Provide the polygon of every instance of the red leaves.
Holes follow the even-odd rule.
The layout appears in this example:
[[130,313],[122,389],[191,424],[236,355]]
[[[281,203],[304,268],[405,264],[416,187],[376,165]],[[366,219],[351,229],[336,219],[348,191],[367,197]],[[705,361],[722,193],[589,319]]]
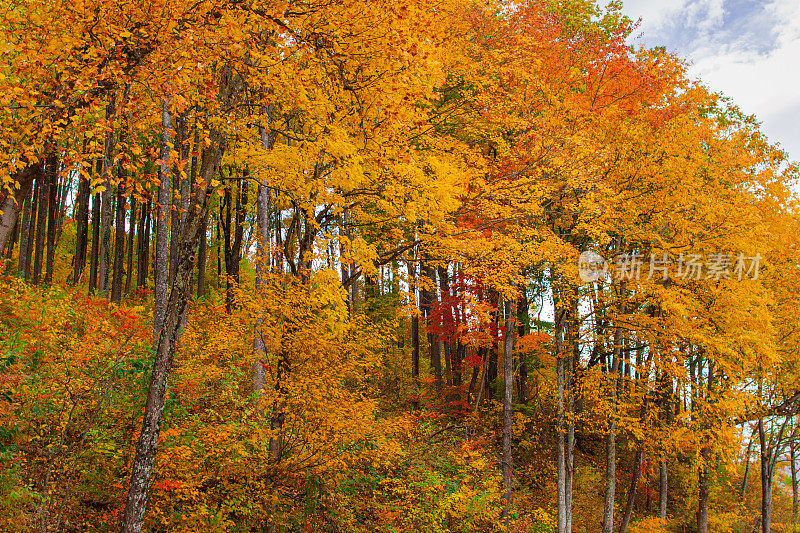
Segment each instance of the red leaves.
[[171,492],[180,489],[184,487],[184,483],[179,480],[166,479],[168,480],[159,481],[153,484],[153,488],[156,490]]

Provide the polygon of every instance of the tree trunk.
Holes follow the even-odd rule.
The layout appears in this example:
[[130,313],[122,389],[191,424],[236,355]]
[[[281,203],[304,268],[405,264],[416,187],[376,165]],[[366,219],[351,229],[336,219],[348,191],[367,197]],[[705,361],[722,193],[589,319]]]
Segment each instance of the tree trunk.
[[23,279],[27,278],[28,264],[30,257],[30,230],[32,206],[35,200],[29,186],[27,195],[24,198],[24,203],[23,214],[21,223],[18,265],[18,276]]
[[205,296],[206,276],[207,251],[208,249],[207,237],[208,227],[208,210],[202,223],[198,256],[198,269],[196,294],[199,299]]
[[[455,310],[451,303],[450,292],[449,265],[437,267],[439,287],[442,298],[440,313],[442,323],[441,328],[443,331],[454,330],[457,326]],[[461,380],[460,365],[458,359],[458,353],[455,344],[449,341],[442,341],[440,353],[443,353],[445,358],[445,375],[449,381],[449,384],[455,386],[460,384]],[[456,397],[452,397],[448,400],[453,401],[459,399]]]
[[[710,459],[710,447],[707,445],[702,445],[700,452],[701,465],[699,469],[698,478],[698,498],[697,527],[698,533],[708,533],[708,504],[710,492],[708,474],[708,466]],[[706,401],[701,404],[703,410],[708,408],[714,385],[714,363],[709,358],[708,363],[708,371]],[[698,371],[697,379],[699,382],[702,371],[702,364]],[[699,397],[701,388],[697,386],[697,393],[694,398]],[[695,411],[695,399],[691,408]]]
[[235,219],[232,215],[233,200],[230,188],[226,187],[221,208],[221,215],[224,208],[223,230],[225,235],[224,247],[225,251],[226,287],[226,313],[232,313],[236,307],[235,296],[234,292],[240,281],[240,261],[248,191],[248,181],[236,181],[236,196],[234,212]]
[[73,267],[73,285],[77,286],[82,283],[86,263],[88,246],[89,205],[90,195],[90,180],[82,176],[79,179],[77,200],[76,229],[76,246]]
[[[661,377],[662,384],[660,402],[661,411],[660,416],[663,424],[667,427],[671,425],[673,418],[673,403],[674,405],[672,382],[671,376],[664,370],[662,370]],[[668,491],[668,463],[666,450],[662,451],[659,463],[659,517],[664,525],[667,519]]]
[[[518,306],[518,318],[517,325],[519,339],[528,334],[529,324],[529,304],[527,292],[523,286],[519,299]],[[527,404],[527,390],[528,370],[527,365],[522,356],[520,356],[519,368],[518,393],[518,400],[520,404]]]
[[169,224],[168,220],[170,169],[168,163],[170,152],[169,146],[170,142],[171,119],[167,100],[162,97],[162,133],[160,158],[162,162],[159,168],[159,178],[160,182],[157,200],[157,220],[154,273],[155,282],[154,293],[154,322],[153,336],[154,345],[158,345],[158,336],[162,330],[167,306],[169,267],[168,260],[169,244],[168,240]]
[[132,279],[134,275],[134,242],[136,235],[137,209],[137,200],[135,196],[131,195],[130,198],[130,207],[129,228],[127,240],[127,261],[126,274],[125,293],[130,294],[132,287]]
[[[496,329],[492,333],[492,342],[488,349],[486,365],[486,397],[492,399],[497,399],[498,350],[497,343],[494,342],[497,328],[499,324],[500,310],[496,309],[493,313],[493,321]],[[499,296],[495,293],[490,298],[493,304],[496,301],[499,307]]]
[[753,435],[751,435],[745,455],[744,459],[745,463],[745,469],[739,491],[739,501],[743,502],[746,494],[747,486],[749,480],[750,466],[750,458],[752,450],[752,446],[754,441]]
[[504,357],[504,386],[503,409],[503,432],[502,437],[503,443],[502,472],[505,490],[505,507],[503,512],[506,530],[510,532],[510,512],[512,496],[512,473],[513,465],[512,448],[513,426],[513,412],[512,407],[514,366],[513,365],[513,354],[516,314],[516,298],[512,297],[505,300],[504,308],[505,322]]
[[[624,513],[620,526],[620,533],[626,533],[631,519],[636,497],[638,481],[640,477],[643,464],[644,454],[644,443],[640,442],[635,452],[634,465],[634,469],[632,473],[630,486]],[[646,425],[648,405],[648,398],[646,394],[640,412],[640,422],[644,425]]]
[[19,185],[19,189],[14,189],[12,193],[3,187],[0,187],[0,226],[0,250],[4,249],[16,222],[24,200],[28,195],[34,181],[38,182],[43,173],[43,167],[41,163],[37,163],[29,165],[17,172],[14,178]]
[[19,227],[20,225],[19,216],[18,219],[15,223],[7,243],[5,267],[4,266],[3,270],[7,275],[10,273],[13,256],[14,247],[18,239]]
[[100,239],[101,198],[101,195],[98,193],[93,195],[92,206],[92,245],[90,261],[89,293],[94,293],[97,287],[98,268]]
[[137,445],[123,521],[123,532],[128,533],[141,533],[147,501],[149,484],[155,459],[169,376],[175,352],[181,319],[188,305],[191,274],[193,270],[200,229],[207,206],[207,196],[212,190],[211,182],[215,176],[225,148],[225,137],[219,132],[213,129],[210,135],[210,145],[203,154],[200,174],[202,183],[207,184],[206,189],[195,192],[178,251],[176,277],[162,321],[162,328],[157,334],[156,354],[149,385],[141,433]]
[[[430,324],[433,303],[436,297],[436,272],[430,265],[424,252],[421,264],[421,273],[423,277],[427,278],[425,288],[421,289],[422,312],[428,329]],[[439,344],[434,334],[430,332],[427,333],[429,350],[430,364],[430,369],[434,373],[436,386],[441,388],[442,382],[442,375],[441,354],[439,350]],[[430,288],[426,285],[430,283]]]
[[709,459],[708,449],[705,446],[701,451],[701,459],[702,463],[700,466],[698,476],[698,500],[697,523],[697,529],[698,533],[708,533],[708,502],[709,496],[708,467],[707,463]]
[[[412,378],[416,381],[419,377],[420,345],[420,338],[419,315],[415,312],[411,319],[411,332],[412,354]],[[415,293],[416,295],[417,282],[416,265],[413,260],[408,262],[408,268],[410,281],[413,285]],[[415,300],[415,307],[419,305],[419,302]]]
[[564,345],[564,334],[567,310],[561,307],[556,306],[554,324],[554,333],[557,381],[556,414],[557,462],[557,533],[569,533],[567,526],[568,505],[567,496],[567,459],[565,407],[565,397],[567,385],[566,380],[566,364],[567,352]]
[[556,401],[556,432],[557,436],[556,493],[557,528],[559,533],[572,532],[572,503],[573,453],[575,442],[575,428],[572,418],[574,407],[574,397],[572,392],[575,361],[574,356],[577,341],[573,333],[573,321],[577,314],[577,300],[567,301],[568,290],[557,281],[554,287],[554,300],[557,304],[554,326],[557,388]]
[[666,453],[663,453],[660,459],[659,470],[659,516],[662,522],[665,523],[667,518],[668,488],[668,479],[667,460]]
[[113,97],[106,108],[106,119],[112,123],[106,134],[104,154],[102,164],[101,185],[106,188],[100,193],[102,198],[101,207],[98,274],[97,275],[98,291],[101,296],[108,296],[108,286],[111,257],[111,226],[113,222],[111,172],[113,164],[113,157],[115,142],[115,133],[113,127],[113,118],[115,111],[115,103]]
[[[256,272],[255,281],[255,288],[257,297],[263,290],[264,277],[269,271],[270,249],[270,228],[271,198],[269,188],[261,182],[258,187],[256,202],[256,223],[257,227],[255,267]],[[263,317],[260,313],[256,319],[253,344],[254,352],[254,358],[252,370],[253,378],[253,387],[259,402],[255,410],[261,419],[260,394],[264,387],[266,378],[263,360],[266,354],[264,340],[262,335]],[[258,127],[263,149],[267,152],[271,151],[275,142],[275,135],[267,130],[263,125]],[[269,125],[272,121],[272,106],[263,110]]]
[[47,159],[47,175],[49,191],[48,207],[47,244],[47,249],[45,267],[45,284],[50,285],[53,279],[57,228],[58,224],[57,220],[59,212],[58,166],[59,166],[58,157],[54,151]]
[[[37,220],[38,206],[40,202],[40,193],[38,183],[43,178],[39,176],[33,186],[31,213],[28,231],[28,241],[27,248],[25,252],[25,270],[23,278],[27,280],[31,278],[33,266],[33,256],[35,245]],[[42,175],[43,173],[43,165],[42,168]]]
[[40,279],[46,241],[47,216],[49,201],[49,190],[50,180],[48,174],[43,174],[37,181],[37,188],[39,193],[39,197],[36,221],[35,246],[33,268],[31,279],[33,284],[38,284]]
[[66,216],[66,203],[68,194],[72,189],[72,179],[71,175],[67,175],[61,182],[59,188],[59,197],[57,215],[55,246],[57,247],[63,231],[63,227]]
[[790,461],[791,480],[792,488],[792,531],[797,533],[798,527],[798,518],[800,503],[799,499],[800,495],[799,490],[799,484],[797,468],[796,453],[797,443],[796,445],[797,431],[797,426],[789,443]]
[[771,529],[771,516],[773,505],[772,499],[774,476],[778,459],[782,452],[783,436],[788,422],[792,419],[792,415],[788,415],[785,419],[774,438],[767,438],[765,430],[763,418],[759,418],[757,427],[759,435],[761,466],[762,507],[761,511],[762,533],[770,533]]
[[[616,489],[616,431],[617,401],[620,365],[620,360],[622,353],[622,330],[620,326],[615,326],[614,333],[611,365],[608,381],[608,387],[611,404],[606,437],[606,470],[603,526],[602,533],[614,533],[614,509]],[[625,286],[623,281],[620,291],[620,298],[624,297]],[[624,314],[624,305],[620,304],[619,314]]]
[[147,284],[147,279],[149,271],[149,263],[151,216],[153,209],[152,201],[148,198],[147,203],[143,205],[143,210],[140,216],[139,236],[137,242],[137,288],[145,288]]
[[771,461],[771,450],[766,435],[764,425],[763,418],[758,419],[758,427],[760,448],[761,468],[761,486],[762,490],[761,509],[761,517],[762,533],[770,533],[771,527],[772,496],[773,474],[770,467]]
[[[170,200],[169,217],[170,221],[169,228],[170,233],[169,258],[169,274],[168,285],[171,286],[173,282],[176,270],[177,263],[176,259],[178,246],[180,240],[181,224],[182,217],[181,212],[181,204],[182,200],[179,196],[182,189],[182,183],[186,181],[181,171],[179,164],[174,164],[172,174],[172,192]],[[177,115],[175,122],[175,134],[174,148],[177,152],[180,159],[182,151],[184,132],[184,119],[183,115]]]
[[577,288],[572,288],[569,305],[569,313],[565,322],[568,334],[569,343],[566,348],[568,355],[566,361],[565,386],[567,421],[565,460],[565,499],[566,531],[571,533],[573,522],[572,508],[573,498],[574,464],[575,430],[576,400],[576,384],[577,368],[580,349],[579,344],[580,337],[578,319],[578,295]]
[[[113,280],[111,290],[110,302],[120,303],[123,289],[123,268],[125,256],[125,198],[124,194],[126,185],[127,177],[125,169],[120,165],[118,170],[120,179],[117,189],[115,224],[114,258],[113,263]],[[134,228],[131,227],[131,234]]]

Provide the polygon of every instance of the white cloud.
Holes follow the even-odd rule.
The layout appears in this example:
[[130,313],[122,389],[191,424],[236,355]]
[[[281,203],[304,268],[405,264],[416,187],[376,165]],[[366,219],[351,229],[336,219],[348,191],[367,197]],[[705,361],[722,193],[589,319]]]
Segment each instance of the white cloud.
[[635,21],[641,17],[642,21],[639,30],[648,33],[658,30],[662,24],[666,23],[672,15],[681,10],[688,0],[666,0],[653,2],[653,0],[632,0],[624,2],[623,12]]
[[763,123],[763,129],[773,142],[779,142],[795,160],[800,159],[800,47],[800,0],[774,0],[765,3],[752,0],[670,0],[663,2],[634,0],[625,4],[623,11],[632,18],[643,17],[642,29],[644,36],[634,44],[645,46],[664,45],[690,61],[689,75],[694,78],[699,78],[711,88],[731,97],[744,112],[756,115]]

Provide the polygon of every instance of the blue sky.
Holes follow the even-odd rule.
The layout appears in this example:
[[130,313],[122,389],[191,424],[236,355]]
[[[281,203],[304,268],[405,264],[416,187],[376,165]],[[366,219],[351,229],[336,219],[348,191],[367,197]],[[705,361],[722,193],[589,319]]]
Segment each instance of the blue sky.
[[762,129],[773,142],[778,142],[793,160],[800,160],[800,0],[753,1],[749,0],[624,0],[623,12],[634,20],[643,19],[630,41],[637,46],[664,46],[690,62],[689,74],[704,81],[711,89],[728,95],[746,113],[756,115],[762,122]]

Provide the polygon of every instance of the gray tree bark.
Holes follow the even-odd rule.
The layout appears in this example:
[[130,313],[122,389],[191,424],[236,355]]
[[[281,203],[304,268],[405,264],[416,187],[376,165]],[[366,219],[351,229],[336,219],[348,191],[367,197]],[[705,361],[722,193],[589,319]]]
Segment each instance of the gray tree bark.
[[134,242],[136,235],[137,209],[137,200],[135,196],[131,195],[130,200],[129,231],[128,229],[126,252],[127,252],[127,259],[125,289],[125,293],[130,293],[132,286],[132,279],[134,275]]
[[797,533],[798,527],[798,516],[800,509],[800,491],[797,468],[797,458],[796,456],[798,428],[796,425],[789,444],[791,480],[792,490],[792,531]]
[[153,465],[155,459],[169,376],[176,348],[181,319],[186,311],[190,295],[191,279],[200,230],[207,206],[207,198],[212,190],[211,182],[215,175],[225,149],[225,135],[215,129],[211,131],[209,148],[204,152],[200,176],[206,188],[195,193],[178,249],[176,274],[160,330],[157,335],[156,356],[151,374],[141,432],[138,442],[132,469],[130,486],[123,518],[123,532],[128,533],[140,533],[142,529]]
[[77,199],[76,230],[76,246],[73,264],[73,284],[77,287],[83,280],[83,274],[86,264],[88,245],[88,238],[90,187],[90,181],[82,176],[79,179]]
[[35,245],[31,280],[33,284],[39,284],[44,256],[44,250],[46,243],[47,214],[49,202],[49,189],[50,181],[45,173],[37,179],[38,201],[36,220],[35,229],[36,227],[35,237],[34,241]]
[[118,170],[120,177],[120,182],[117,187],[117,198],[116,203],[115,226],[114,255],[113,264],[113,276],[110,300],[111,302],[120,303],[123,289],[123,270],[126,234],[125,229],[125,199],[124,195],[126,184],[126,172],[121,163]]
[[[603,533],[614,533],[614,508],[616,492],[616,427],[617,407],[620,365],[620,361],[622,353],[622,326],[616,325],[614,330],[612,356],[608,381],[608,389],[611,405],[606,436],[606,471],[603,525],[602,529]],[[618,296],[621,300],[617,310],[621,314],[625,314],[625,306],[622,300],[627,293],[624,280],[620,285]]]
[[59,162],[57,154],[54,152],[47,158],[47,175],[49,191],[47,220],[48,218],[46,241],[47,239],[47,248],[45,264],[45,275],[44,282],[48,285],[52,283],[55,256],[55,252],[59,210],[58,168]]
[[516,315],[516,298],[507,298],[504,304],[505,325],[504,352],[504,386],[503,409],[503,428],[502,439],[503,443],[502,472],[505,489],[505,501],[504,516],[506,530],[510,531],[510,511],[512,496],[512,480],[513,460],[512,453],[513,419],[512,403],[514,386],[513,379],[514,374],[513,355]]
[[566,441],[565,402],[566,378],[565,362],[566,356],[564,335],[567,312],[563,305],[559,306],[558,297],[554,295],[556,309],[555,310],[554,336],[555,344],[557,380],[556,414],[557,458],[557,533],[568,533],[567,526],[567,511],[568,505],[566,491],[567,484],[566,463]]
[[28,184],[28,192],[24,197],[24,205],[20,231],[19,257],[18,260],[18,276],[24,280],[27,276],[29,259],[30,255],[29,251],[30,247],[30,223],[32,208],[34,202],[34,198],[30,191],[30,184]]
[[16,174],[15,181],[20,185],[19,189],[10,190],[0,187],[0,219],[0,250],[4,249],[16,223],[17,217],[22,207],[23,201],[28,195],[35,180],[43,174],[43,168],[41,163],[36,163],[27,166]]
[[[105,188],[101,193],[101,211],[98,272],[97,277],[98,291],[101,296],[108,296],[108,285],[111,260],[111,226],[113,221],[111,171],[113,164],[113,156],[115,144],[115,133],[112,127],[106,134],[105,147],[102,165],[101,183]],[[109,120],[115,115],[115,103],[113,97],[106,108],[106,115]]]
[[155,281],[154,294],[154,322],[153,337],[154,345],[158,346],[158,337],[163,328],[167,305],[169,273],[168,255],[169,251],[169,196],[170,174],[169,162],[170,150],[171,116],[169,112],[168,102],[167,98],[162,98],[162,130],[160,158],[162,163],[159,167],[159,178],[160,182],[157,201],[157,211],[154,274]]
[[[270,191],[266,183],[260,183],[257,192],[256,220],[257,228],[257,244],[255,262],[256,271],[255,282],[256,295],[261,291],[265,275],[269,271],[270,249],[270,224],[271,202]],[[261,417],[260,395],[265,385],[265,372],[263,361],[265,354],[265,347],[262,332],[263,318],[260,313],[256,319],[253,344],[254,358],[252,369],[253,388],[259,400],[259,404],[256,409]],[[258,127],[263,149],[268,152],[272,150],[275,142],[275,135],[262,125]],[[269,127],[272,122],[272,105],[263,111]]]

